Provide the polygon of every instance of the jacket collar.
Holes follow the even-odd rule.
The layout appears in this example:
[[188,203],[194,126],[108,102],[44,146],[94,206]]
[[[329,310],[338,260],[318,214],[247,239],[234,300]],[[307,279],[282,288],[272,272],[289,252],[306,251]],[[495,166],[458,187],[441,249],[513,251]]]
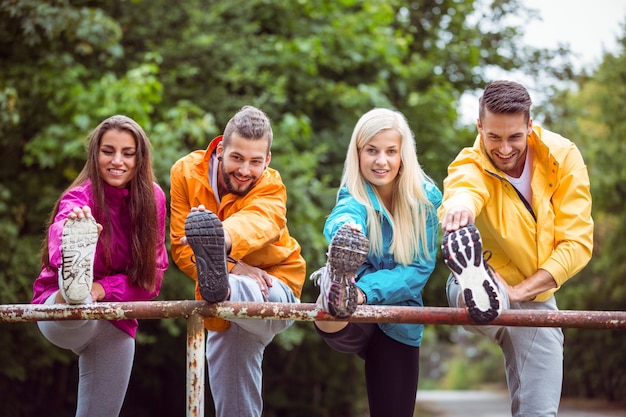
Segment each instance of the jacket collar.
[[112,202],[118,202],[129,198],[129,188],[119,188],[112,186],[107,183],[103,181],[103,187],[105,196],[105,200],[110,204]]

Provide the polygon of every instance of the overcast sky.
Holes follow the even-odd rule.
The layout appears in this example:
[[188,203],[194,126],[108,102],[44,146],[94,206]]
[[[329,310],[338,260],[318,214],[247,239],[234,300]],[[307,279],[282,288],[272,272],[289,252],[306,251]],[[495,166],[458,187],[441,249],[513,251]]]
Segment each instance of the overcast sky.
[[[581,68],[592,69],[598,66],[605,52],[614,53],[618,51],[618,38],[624,34],[624,22],[626,22],[626,0],[521,0],[522,6],[538,10],[541,18],[529,21],[525,28],[524,42],[529,45],[541,48],[553,49],[562,44],[569,47],[570,51],[580,60],[573,61],[579,64]],[[480,91],[465,93],[461,100],[461,118],[464,123],[474,123],[478,113],[478,102]],[[537,97],[540,92],[533,91],[530,86],[526,85],[534,102],[539,102],[542,97]],[[511,77],[504,77],[526,84],[523,80],[511,75]]]
[[560,43],[569,44],[570,50],[579,56],[584,66],[593,68],[599,64],[604,52],[615,52],[618,44],[617,39],[624,33],[623,26],[626,16],[626,0],[523,0],[522,3],[527,7],[539,10],[543,20],[533,20],[527,25],[525,40],[528,44],[539,47],[554,48]]

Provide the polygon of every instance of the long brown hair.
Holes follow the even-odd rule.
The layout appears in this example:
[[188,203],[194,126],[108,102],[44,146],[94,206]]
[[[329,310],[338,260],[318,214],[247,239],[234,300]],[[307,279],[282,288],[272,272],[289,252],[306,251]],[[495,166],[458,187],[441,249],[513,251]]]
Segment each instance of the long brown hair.
[[156,252],[158,233],[157,209],[154,190],[155,177],[152,170],[151,147],[149,139],[143,129],[131,118],[121,115],[116,115],[108,118],[99,124],[90,135],[87,147],[87,161],[77,177],[56,202],[47,222],[46,232],[41,251],[41,260],[44,267],[50,268],[48,245],[48,230],[58,211],[62,196],[68,191],[90,180],[94,202],[91,208],[95,219],[100,220],[104,227],[99,240],[104,246],[105,264],[109,269],[111,264],[110,243],[110,236],[107,232],[110,228],[109,212],[105,199],[105,191],[98,167],[98,156],[102,137],[108,130],[116,130],[130,133],[136,141],[136,155],[134,175],[127,185],[129,192],[129,207],[131,222],[131,254],[132,264],[127,272],[130,282],[147,290],[154,290],[155,286]]

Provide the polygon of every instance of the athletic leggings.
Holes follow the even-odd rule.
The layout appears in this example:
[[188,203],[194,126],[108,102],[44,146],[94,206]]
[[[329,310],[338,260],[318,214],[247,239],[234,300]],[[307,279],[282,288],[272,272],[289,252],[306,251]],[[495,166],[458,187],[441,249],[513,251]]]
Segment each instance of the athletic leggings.
[[[38,321],[38,326],[43,335],[52,343],[59,347],[71,350],[79,356],[79,379],[76,417],[114,417],[119,415],[123,403],[130,378],[135,348],[135,340],[131,336],[115,327],[110,322],[103,320],[74,320],[70,321]],[[47,299],[45,304],[54,304],[55,293]]]
[[315,327],[317,331],[331,348],[337,351],[345,353],[354,353],[365,360],[365,375],[370,413],[370,417],[410,417],[414,415],[419,372],[419,347],[410,346],[399,342],[384,334],[376,323],[349,323],[345,328],[335,333],[326,333]]

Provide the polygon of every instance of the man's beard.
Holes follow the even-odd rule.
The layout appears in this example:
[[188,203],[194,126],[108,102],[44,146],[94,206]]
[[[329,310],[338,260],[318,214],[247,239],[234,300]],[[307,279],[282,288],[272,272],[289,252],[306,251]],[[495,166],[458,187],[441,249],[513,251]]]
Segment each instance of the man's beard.
[[231,174],[226,172],[222,165],[222,175],[225,186],[227,191],[238,196],[243,196],[247,194],[257,182],[259,178],[253,178],[253,180],[246,188],[242,190],[238,189],[232,184],[231,179]]

